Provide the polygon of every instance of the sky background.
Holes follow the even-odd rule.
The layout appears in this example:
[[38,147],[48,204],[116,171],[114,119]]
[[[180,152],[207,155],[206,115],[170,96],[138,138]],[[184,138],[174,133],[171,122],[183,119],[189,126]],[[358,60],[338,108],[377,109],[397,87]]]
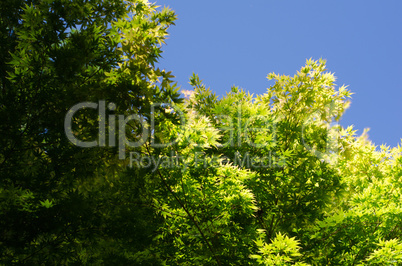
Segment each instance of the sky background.
[[369,137],[377,145],[386,144],[393,147],[401,143],[402,129],[402,1],[398,0],[375,1],[345,0],[330,1],[318,0],[294,0],[290,1],[268,0],[229,1],[217,0],[192,1],[184,0],[158,0],[157,5],[168,6],[179,16],[175,26],[169,29],[170,35],[159,66],[172,71],[182,89],[191,89],[188,81],[193,72],[199,74],[205,85],[222,97],[234,84],[254,94],[263,94],[272,83],[265,78],[271,72],[293,76],[305,63],[308,58],[327,60],[327,68],[337,76],[336,85],[349,85],[349,89],[353,92],[351,105],[340,122],[345,127],[353,125],[360,135],[364,128],[370,128]]

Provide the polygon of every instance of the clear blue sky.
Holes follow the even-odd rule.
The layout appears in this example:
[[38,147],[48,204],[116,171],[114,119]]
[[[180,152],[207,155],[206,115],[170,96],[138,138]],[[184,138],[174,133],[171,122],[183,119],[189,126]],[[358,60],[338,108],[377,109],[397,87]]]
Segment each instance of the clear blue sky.
[[188,80],[193,72],[197,73],[207,86],[219,95],[224,95],[233,84],[256,94],[264,93],[271,84],[265,77],[271,72],[292,75],[304,65],[307,58],[317,59],[322,58],[327,59],[327,69],[337,75],[337,85],[349,85],[349,89],[354,93],[351,106],[346,112],[341,121],[342,126],[354,125],[360,134],[364,128],[370,128],[369,137],[377,145],[384,143],[394,147],[402,142],[402,0],[385,1],[339,0],[334,1],[314,0],[294,0],[290,1],[270,0],[225,1],[221,0],[190,1],[186,0],[156,1],[158,5],[167,6],[176,11],[178,18],[176,25],[170,29],[170,36],[164,49],[160,66],[173,72],[179,85],[184,89],[191,89]]

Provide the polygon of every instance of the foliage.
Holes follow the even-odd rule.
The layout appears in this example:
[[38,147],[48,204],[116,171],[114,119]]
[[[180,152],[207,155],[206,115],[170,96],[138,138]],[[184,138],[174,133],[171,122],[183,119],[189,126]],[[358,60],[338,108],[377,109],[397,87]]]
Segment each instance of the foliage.
[[[402,263],[401,248],[402,209],[401,202],[402,147],[377,147],[369,141],[366,133],[356,137],[353,127],[343,128],[337,123],[348,106],[351,93],[344,87],[336,88],[334,75],[326,71],[325,60],[309,60],[293,77],[271,73],[267,78],[275,81],[265,94],[255,96],[235,86],[224,97],[218,97],[194,74],[189,80],[194,89],[187,100],[181,98],[171,73],[156,67],[169,26],[175,24],[175,13],[141,0],[131,1],[25,1],[1,1],[0,83],[0,170],[0,257],[3,264],[235,265],[398,265]],[[93,104],[74,113],[72,107],[79,103]],[[64,122],[71,113],[72,123]],[[89,147],[79,147],[84,142]]]
[[[86,108],[75,114],[72,126],[76,137],[82,141],[97,140],[100,147],[84,149],[75,146],[66,138],[63,120],[68,110],[77,103],[89,101],[97,103],[101,100],[114,103],[116,112],[124,114],[141,113],[153,102],[163,101],[167,98],[179,102],[178,93],[171,81],[171,73],[154,67],[161,53],[161,46],[166,38],[168,28],[175,20],[175,14],[167,9],[157,11],[155,6],[143,1],[67,1],[5,0],[0,3],[1,42],[0,83],[0,179],[0,254],[2,263],[50,264],[97,263],[120,260],[131,260],[149,244],[145,239],[152,238],[153,227],[148,229],[144,220],[154,216],[153,212],[140,201],[136,199],[114,211],[113,205],[119,204],[121,200],[129,200],[141,196],[131,191],[119,200],[111,188],[117,172],[124,168],[116,156],[116,148],[101,148],[106,145],[97,136],[103,122],[98,120],[96,111]],[[137,226],[145,235],[121,237]],[[126,243],[139,240],[137,244],[130,248]],[[118,228],[110,224],[120,224]]]
[[[262,239],[257,240],[256,243],[259,249],[258,252],[263,255],[251,255],[252,258],[256,259],[259,264],[268,265],[287,265],[293,261],[293,257],[298,257],[302,255],[299,252],[299,243],[294,238],[290,238],[279,233],[275,237],[270,244],[266,244]],[[308,264],[298,262],[294,265],[306,265]],[[264,234],[264,232],[260,230],[260,233]]]

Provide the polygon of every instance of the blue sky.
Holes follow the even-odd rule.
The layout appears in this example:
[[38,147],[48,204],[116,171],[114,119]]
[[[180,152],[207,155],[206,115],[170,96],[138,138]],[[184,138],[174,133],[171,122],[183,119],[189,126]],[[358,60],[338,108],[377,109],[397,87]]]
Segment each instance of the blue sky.
[[394,147],[402,142],[402,1],[398,0],[376,1],[346,0],[328,1],[320,0],[290,1],[266,0],[228,1],[218,0],[190,1],[180,0],[160,1],[156,4],[163,6],[167,6],[176,11],[178,18],[176,25],[169,30],[170,36],[164,49],[163,58],[160,62],[161,67],[172,71],[182,89],[191,89],[188,80],[193,72],[197,73],[207,86],[219,95],[224,95],[233,84],[255,94],[263,94],[271,84],[265,77],[271,72],[293,76],[305,63],[308,58],[318,59],[323,58],[327,60],[327,68],[337,76],[337,86],[348,85],[353,94],[351,106],[346,112],[341,121],[342,126],[354,125],[360,134],[364,128],[370,128],[369,137],[377,145],[385,143]]

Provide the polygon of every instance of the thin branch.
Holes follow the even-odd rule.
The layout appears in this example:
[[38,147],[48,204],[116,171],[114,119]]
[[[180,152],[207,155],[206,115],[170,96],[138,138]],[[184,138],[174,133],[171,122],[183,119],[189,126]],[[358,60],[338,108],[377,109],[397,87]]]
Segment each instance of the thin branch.
[[[186,213],[188,217],[193,223],[199,232],[205,243],[212,254],[213,257],[216,261],[218,265],[222,265],[220,262],[219,258],[215,253],[214,249],[213,248],[209,242],[203,231],[193,215],[191,214],[189,210],[185,205],[175,193],[166,181],[160,172],[159,167],[156,171],[166,189],[169,191],[174,198],[179,204]],[[149,155],[151,155],[148,145],[145,145],[146,148]]]

